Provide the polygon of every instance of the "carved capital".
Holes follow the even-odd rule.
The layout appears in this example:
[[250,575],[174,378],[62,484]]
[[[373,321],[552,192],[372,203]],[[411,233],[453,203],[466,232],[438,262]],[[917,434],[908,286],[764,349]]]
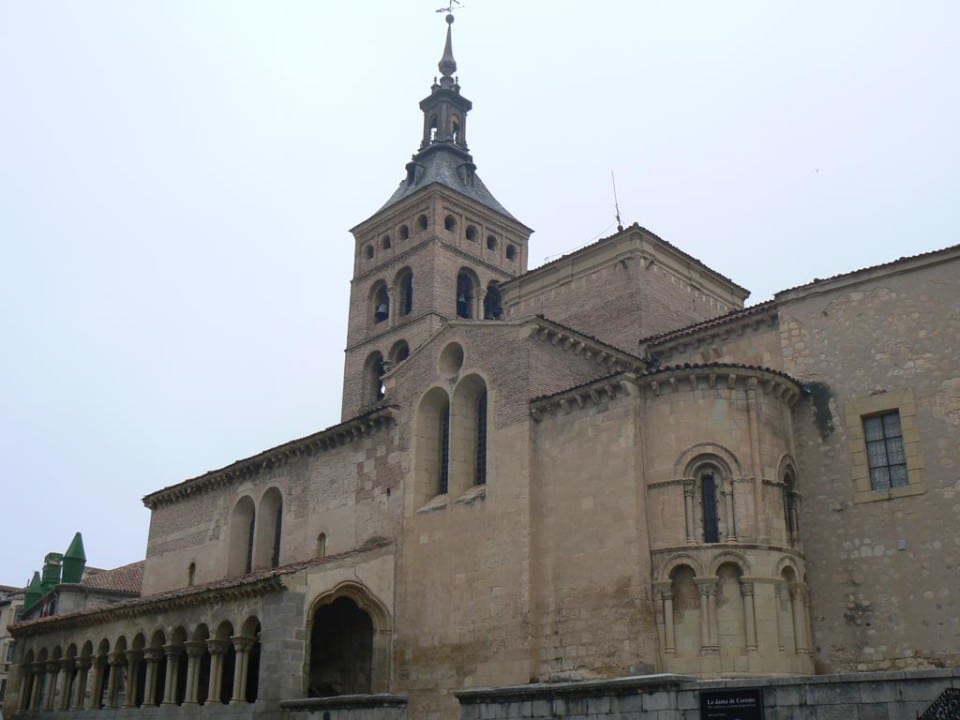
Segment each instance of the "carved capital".
[[230,645],[230,641],[221,639],[211,639],[207,641],[207,649],[211,655],[222,655],[226,653]]
[[716,591],[716,586],[717,582],[715,578],[709,578],[707,579],[695,579],[695,583],[699,592],[702,597],[708,597],[714,595]]
[[178,658],[184,654],[184,646],[180,644],[169,644],[163,646],[162,649],[167,658]]
[[239,654],[245,652],[251,648],[255,641],[255,638],[243,636],[233,636],[231,640],[237,653]]
[[120,666],[126,665],[127,660],[125,651],[116,651],[118,652],[111,653],[108,658],[108,662],[111,667]]
[[143,653],[145,660],[149,663],[155,663],[161,660],[164,654],[164,649],[161,647],[151,647],[145,649]]
[[133,666],[140,662],[144,657],[144,651],[137,649],[133,649],[126,651],[127,665]]
[[203,641],[188,641],[184,643],[186,655],[191,658],[196,658],[201,657],[206,649],[206,643]]

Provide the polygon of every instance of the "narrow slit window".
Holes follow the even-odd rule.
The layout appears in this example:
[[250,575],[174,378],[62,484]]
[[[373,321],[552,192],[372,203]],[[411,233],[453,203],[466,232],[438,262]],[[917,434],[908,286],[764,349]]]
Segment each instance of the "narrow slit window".
[[440,416],[440,424],[439,431],[440,435],[439,462],[440,460],[438,494],[445,494],[448,492],[449,480],[449,460],[450,444],[449,421],[450,416],[448,405],[443,410]]
[[714,543],[719,541],[719,520],[717,510],[717,492],[715,475],[713,471],[706,471],[701,474],[701,487],[704,543]]
[[484,390],[480,395],[477,401],[476,412],[476,448],[475,471],[474,484],[479,485],[486,484],[487,466],[487,392]]

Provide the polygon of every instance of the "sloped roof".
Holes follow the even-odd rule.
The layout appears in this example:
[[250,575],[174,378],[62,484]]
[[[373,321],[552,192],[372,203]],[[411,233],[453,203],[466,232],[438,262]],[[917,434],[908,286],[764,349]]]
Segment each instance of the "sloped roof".
[[17,636],[43,633],[48,629],[70,627],[84,624],[91,625],[118,617],[132,617],[168,608],[209,602],[211,598],[239,597],[282,589],[282,577],[315,566],[331,564],[366,553],[387,552],[394,542],[376,535],[358,547],[342,553],[297,562],[267,570],[262,570],[237,578],[219,579],[206,584],[184,587],[151,595],[121,600],[115,603],[18,622],[9,627]]
[[635,221],[630,225],[608,236],[600,238],[584,246],[555,258],[506,281],[501,286],[505,286],[524,281],[555,266],[559,265],[574,257],[585,255],[594,250],[597,246],[612,242],[632,232],[639,231],[681,257],[695,267],[718,278],[743,292],[745,296],[749,296],[749,290],[738,284],[730,278],[707,265],[702,261],[661,237]]
[[776,309],[777,305],[775,301],[769,300],[750,307],[734,310],[722,315],[679,328],[639,339],[639,345],[653,344],[667,341],[733,322],[745,318],[761,314],[767,311]]
[[144,561],[138,561],[133,563],[86,576],[78,585],[82,588],[140,594],[142,590]]
[[379,213],[431,184],[437,183],[468,197],[510,219],[517,221],[495,198],[475,172],[475,167],[469,154],[458,150],[453,145],[438,144],[418,154],[408,166],[408,177],[403,180],[397,189],[377,212]]
[[948,255],[960,250],[960,244],[955,244],[947,247],[910,256],[903,256],[891,261],[858,269],[824,278],[818,278],[806,283],[781,290],[774,295],[778,300],[782,295],[812,288],[839,280],[853,278],[862,273],[867,273],[879,270],[893,269],[897,265],[911,261],[936,258],[937,256]]
[[640,339],[639,346],[660,344],[733,323],[748,318],[778,311],[779,306],[790,299],[787,295],[803,294],[805,290],[814,290],[840,280],[854,279],[859,275],[864,275],[879,271],[896,270],[897,266],[919,260],[932,260],[955,253],[960,249],[960,243],[941,249],[899,258],[888,262],[866,267],[825,278],[817,278],[812,281],[776,292],[774,299],[762,302],[752,306],[737,310],[706,320]]

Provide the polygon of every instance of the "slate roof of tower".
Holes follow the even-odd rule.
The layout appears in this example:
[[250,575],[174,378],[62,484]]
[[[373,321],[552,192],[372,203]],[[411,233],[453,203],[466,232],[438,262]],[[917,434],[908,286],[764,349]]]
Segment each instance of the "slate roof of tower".
[[[511,219],[516,220],[495,198],[475,172],[466,173],[467,167],[471,165],[468,154],[465,158],[460,152],[440,146],[431,146],[432,152],[418,154],[412,163],[415,167],[414,177],[410,180],[404,179],[396,190],[378,212],[382,211],[432,184],[437,183],[468,197]],[[465,181],[465,177],[470,177],[470,183]]]

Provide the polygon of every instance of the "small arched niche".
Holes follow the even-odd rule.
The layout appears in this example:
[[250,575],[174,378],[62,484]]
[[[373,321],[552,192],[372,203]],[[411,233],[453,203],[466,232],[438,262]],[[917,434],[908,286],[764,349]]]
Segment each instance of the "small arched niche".
[[451,470],[452,482],[451,493],[457,497],[473,486],[486,484],[487,479],[488,455],[488,397],[486,383],[479,375],[468,375],[459,382],[454,393],[450,424],[451,440]]
[[464,360],[464,351],[462,345],[456,342],[450,342],[441,352],[439,358],[438,368],[442,376],[449,378],[455,377],[462,368]]
[[280,563],[283,511],[283,500],[280,491],[275,487],[271,487],[265,492],[260,501],[259,515],[260,521],[257,526],[257,534],[255,548],[254,568],[258,569],[277,567]]
[[447,494],[449,479],[450,430],[450,408],[449,397],[443,388],[435,387],[428,391],[422,398],[418,408],[416,420],[415,501],[416,507],[422,506],[434,496]]
[[232,577],[243,575],[251,572],[253,559],[253,546],[255,518],[255,508],[253,500],[248,496],[244,496],[237,501],[231,514],[229,538],[228,565],[228,575]]

